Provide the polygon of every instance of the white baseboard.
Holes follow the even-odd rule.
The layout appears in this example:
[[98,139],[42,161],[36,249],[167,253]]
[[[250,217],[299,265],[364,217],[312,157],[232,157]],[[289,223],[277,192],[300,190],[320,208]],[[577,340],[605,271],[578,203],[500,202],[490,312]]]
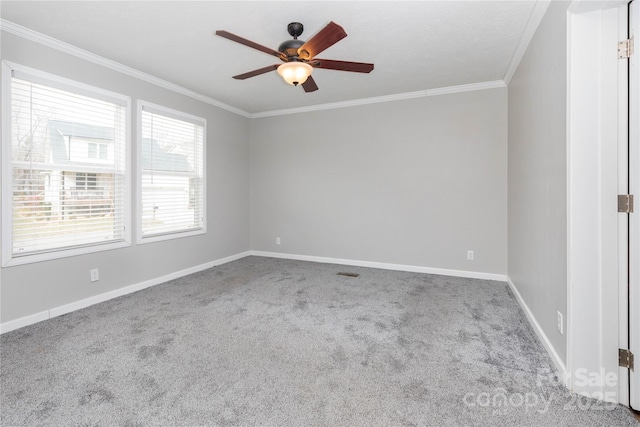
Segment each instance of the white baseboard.
[[563,381],[564,385],[568,388],[570,388],[570,384],[568,383],[569,377],[566,366],[536,319],[512,281],[508,276],[506,280],[515,296],[517,301],[524,312],[528,320],[550,356]]
[[256,256],[297,260],[323,263],[345,265],[391,270],[421,273],[468,278],[482,279],[484,280],[507,281],[507,275],[478,272],[446,269],[407,265],[355,260],[313,256],[289,254],[284,253],[260,251],[251,251],[251,255]]
[[0,324],[0,334],[4,333],[65,314],[102,302],[121,296],[126,295],[153,286],[181,277],[233,261],[246,257],[250,255],[250,251],[240,253],[192,267],[121,288],[67,304]]
[[0,334],[24,327],[42,321],[50,319],[49,313],[49,309],[41,312],[26,316],[7,322],[0,324]]

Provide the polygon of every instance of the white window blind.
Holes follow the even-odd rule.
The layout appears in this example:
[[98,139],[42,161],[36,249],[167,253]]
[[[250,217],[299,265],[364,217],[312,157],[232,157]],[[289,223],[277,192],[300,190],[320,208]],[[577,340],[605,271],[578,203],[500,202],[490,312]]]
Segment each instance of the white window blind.
[[52,76],[50,81],[40,73],[12,71],[10,81],[10,150],[4,147],[3,155],[11,160],[3,165],[3,191],[12,195],[3,208],[4,221],[10,223],[11,259],[125,241],[126,138],[128,99],[80,84],[75,88],[73,82]]
[[194,233],[205,232],[205,182],[204,141],[206,124],[205,120],[159,106],[141,102],[139,110],[141,123],[140,152],[141,167],[140,188],[141,221],[140,232],[141,241],[152,236],[164,238],[179,237],[185,233]]

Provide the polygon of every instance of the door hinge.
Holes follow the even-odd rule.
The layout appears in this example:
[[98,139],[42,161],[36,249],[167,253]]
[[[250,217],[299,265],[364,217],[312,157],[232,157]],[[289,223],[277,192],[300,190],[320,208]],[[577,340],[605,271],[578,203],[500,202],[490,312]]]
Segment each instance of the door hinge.
[[631,38],[626,40],[618,42],[618,59],[626,59],[630,57],[634,52],[634,40],[635,39]]
[[632,352],[630,350],[626,349],[619,349],[619,366],[622,367],[630,369],[632,372],[634,369],[634,356]]
[[618,195],[618,212],[623,213],[633,213],[634,209],[634,196],[632,195]]

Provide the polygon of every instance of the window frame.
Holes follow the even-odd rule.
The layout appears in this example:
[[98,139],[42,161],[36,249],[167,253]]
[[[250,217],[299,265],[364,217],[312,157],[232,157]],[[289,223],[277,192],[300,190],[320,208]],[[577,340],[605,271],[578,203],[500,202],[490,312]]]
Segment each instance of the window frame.
[[[0,214],[2,218],[2,239],[1,246],[2,266],[7,267],[82,255],[131,246],[131,100],[129,96],[124,95],[54,74],[29,67],[2,60],[2,137],[3,141],[0,156],[2,182],[1,189],[2,195],[0,199]],[[125,108],[124,115],[125,129],[124,146],[123,223],[125,228],[122,239],[101,243],[97,242],[92,244],[51,250],[18,256],[13,255],[13,197],[12,110],[12,79],[15,73],[22,74],[35,83],[45,85],[55,89],[62,90],[118,104]]]
[[[143,100],[137,100],[136,116],[137,132],[136,138],[137,146],[136,191],[137,222],[136,233],[137,235],[136,244],[143,244],[169,240],[180,238],[202,235],[207,233],[207,120],[203,118],[175,109]],[[148,112],[202,126],[203,130],[202,155],[203,162],[202,169],[202,227],[197,229],[169,232],[143,236],[142,222],[143,208],[143,196],[142,192],[143,170],[143,156],[142,115],[143,109]]]

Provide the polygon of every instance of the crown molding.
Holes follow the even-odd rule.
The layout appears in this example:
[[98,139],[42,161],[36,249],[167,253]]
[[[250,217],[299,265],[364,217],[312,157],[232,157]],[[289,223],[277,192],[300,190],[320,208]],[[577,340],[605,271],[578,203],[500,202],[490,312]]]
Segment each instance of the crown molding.
[[552,0],[540,0],[535,3],[526,25],[507,70],[503,79],[503,80],[507,86],[509,84],[519,65],[535,33],[547,10]]
[[250,114],[247,112],[191,90],[114,61],[95,54],[67,43],[0,18],[0,30],[4,31],[62,52],[130,76],[172,91],[192,98],[239,115],[249,118]]
[[505,82],[501,80],[492,81],[452,86],[404,93],[375,97],[339,102],[315,105],[304,107],[288,109],[275,110],[251,114],[250,118],[259,118],[300,113],[358,106],[426,97],[482,90],[500,88],[506,88]]

